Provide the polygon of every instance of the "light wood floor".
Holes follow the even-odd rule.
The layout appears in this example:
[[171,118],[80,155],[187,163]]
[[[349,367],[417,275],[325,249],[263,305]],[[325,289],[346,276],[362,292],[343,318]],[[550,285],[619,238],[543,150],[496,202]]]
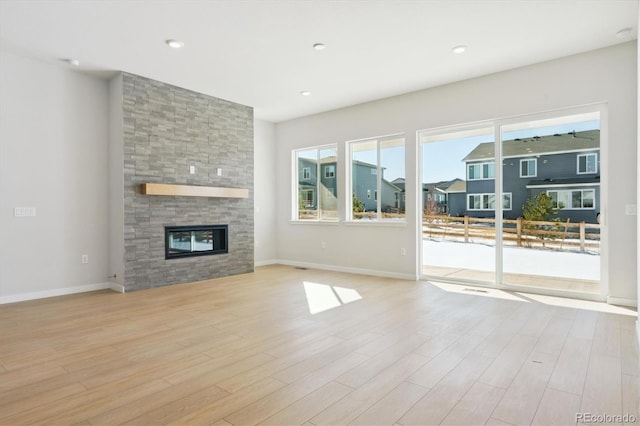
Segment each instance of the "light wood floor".
[[[105,291],[0,306],[0,424],[94,424],[201,424],[242,425],[259,424],[404,424],[564,424],[576,424],[576,413],[638,416],[639,357],[634,317],[543,304],[530,300],[515,301],[447,291],[430,284],[270,265],[247,275],[123,294]],[[335,308],[311,314],[305,291],[305,283],[315,312],[321,309],[316,296],[326,295]]]

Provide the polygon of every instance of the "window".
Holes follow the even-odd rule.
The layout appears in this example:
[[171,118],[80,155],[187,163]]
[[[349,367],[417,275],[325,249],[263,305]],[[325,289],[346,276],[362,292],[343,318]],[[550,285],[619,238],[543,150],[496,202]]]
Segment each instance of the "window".
[[303,204],[305,208],[313,208],[315,205],[315,191],[312,189],[303,189],[302,192],[302,196]]
[[350,185],[352,193],[349,220],[405,220],[405,210],[403,202],[399,202],[396,194],[403,190],[392,182],[403,182],[406,176],[405,171],[405,142],[403,137],[396,136],[384,138],[348,142],[351,159],[350,164]]
[[525,159],[520,161],[520,178],[534,177],[538,176],[537,175],[537,159]]
[[468,180],[495,179],[495,165],[493,161],[488,163],[478,163],[468,164]]
[[584,190],[550,190],[546,193],[551,197],[552,203],[552,207],[558,209],[595,209],[595,189],[586,189]]
[[335,165],[328,165],[324,167],[324,177],[328,179],[331,178],[335,178]]
[[302,149],[293,151],[293,159],[294,165],[293,175],[297,177],[296,182],[298,188],[294,192],[292,219],[303,221],[316,221],[337,220],[337,202],[336,167],[337,145],[326,146],[326,147]]
[[[467,204],[467,210],[495,210],[495,194],[491,193],[487,193],[485,194],[472,194],[468,195]],[[512,193],[504,193],[503,196],[503,210],[511,210],[511,203]]]
[[589,154],[582,154],[577,156],[577,174],[592,174],[597,173],[597,154],[593,153]]

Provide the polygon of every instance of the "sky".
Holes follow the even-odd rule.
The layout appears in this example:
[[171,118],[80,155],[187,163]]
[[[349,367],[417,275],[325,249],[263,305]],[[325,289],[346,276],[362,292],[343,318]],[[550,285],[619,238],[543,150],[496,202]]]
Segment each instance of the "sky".
[[[423,183],[431,183],[451,180],[455,178],[466,179],[465,163],[461,160],[468,155],[478,144],[485,142],[493,142],[493,134],[463,138],[457,138],[440,141],[424,143],[422,157]],[[507,132],[503,136],[505,140],[566,133],[573,131],[580,131],[591,130],[600,128],[599,120],[592,120],[577,123],[573,123]],[[397,146],[383,148],[381,164],[384,169],[384,176],[387,181],[392,181],[398,177],[406,178],[405,168],[404,147]],[[360,161],[376,165],[376,150],[354,152],[354,159]],[[316,150],[311,150],[313,159],[316,154]],[[301,156],[306,157],[303,153]]]
[[[451,180],[455,178],[466,179],[465,163],[461,160],[472,151],[479,143],[488,142],[493,142],[493,135],[453,139],[441,141],[424,143],[422,163],[423,171],[422,183],[431,183]],[[506,140],[521,138],[567,133],[573,131],[581,131],[599,129],[599,120],[583,122],[515,131],[505,133],[503,137]]]

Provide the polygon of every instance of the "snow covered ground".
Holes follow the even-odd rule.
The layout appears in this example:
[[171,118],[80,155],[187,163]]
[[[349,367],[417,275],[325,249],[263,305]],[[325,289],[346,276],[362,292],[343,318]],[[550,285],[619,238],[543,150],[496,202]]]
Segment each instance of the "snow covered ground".
[[[504,259],[504,273],[510,273],[578,279],[600,281],[600,255],[590,254],[507,246],[503,249]],[[495,267],[495,247],[486,244],[430,240],[425,238],[423,242],[423,265],[485,271],[493,271]]]

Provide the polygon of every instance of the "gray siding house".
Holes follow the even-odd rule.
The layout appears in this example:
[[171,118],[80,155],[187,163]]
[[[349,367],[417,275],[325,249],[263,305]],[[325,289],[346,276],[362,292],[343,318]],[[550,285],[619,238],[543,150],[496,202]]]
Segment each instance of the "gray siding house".
[[298,173],[299,203],[301,208],[306,209],[318,209],[318,197],[322,197],[322,205],[325,210],[337,210],[337,190],[336,167],[336,160],[334,156],[333,158],[322,159],[320,166],[320,194],[318,194],[318,163],[314,160],[303,158],[298,158]]
[[457,216],[464,215],[466,210],[465,198],[466,192],[466,181],[456,178],[448,181],[442,181],[434,183],[423,183],[422,187],[423,203],[423,213],[432,215],[441,214],[446,214],[452,216]]
[[[596,223],[599,215],[600,185],[600,130],[585,131],[503,141],[503,178],[504,218],[514,219],[522,216],[522,207],[527,201],[543,191],[551,196],[555,207],[560,209],[557,216],[576,222]],[[467,178],[465,214],[474,217],[486,217],[491,218],[495,216],[495,178],[494,143],[481,143],[462,160],[466,163]]]
[[[385,169],[382,168],[381,186],[382,194],[378,194],[377,187],[377,168],[375,165],[359,161],[353,161],[352,172],[352,189],[356,198],[363,203],[366,211],[377,211],[377,198],[381,195],[381,212],[404,212],[405,206],[405,194],[404,189],[386,180],[384,176]],[[404,180],[402,185],[404,188]]]
[[[318,194],[318,166],[315,160],[303,158],[298,158],[298,182],[300,207],[304,209],[318,209],[318,197],[321,197],[323,209],[337,209],[337,194],[336,161],[335,157],[322,159],[320,166],[320,194]],[[363,203],[366,211],[377,211],[377,200],[379,195],[377,189],[377,169],[375,165],[354,160],[352,181],[355,197]],[[404,181],[401,188],[388,181],[384,177],[384,167],[382,171],[383,175],[381,181],[381,208],[383,212],[404,212],[405,207],[404,188]]]

